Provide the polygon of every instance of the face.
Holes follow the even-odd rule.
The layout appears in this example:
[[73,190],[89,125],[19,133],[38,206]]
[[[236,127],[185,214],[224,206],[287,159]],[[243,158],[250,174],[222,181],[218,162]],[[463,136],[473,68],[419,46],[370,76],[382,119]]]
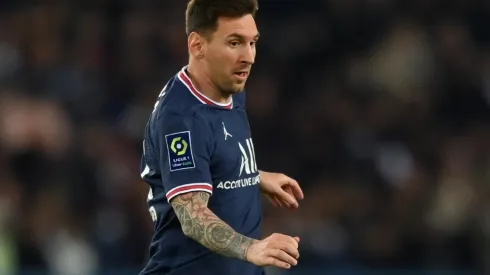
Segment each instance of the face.
[[256,55],[256,45],[259,35],[255,21],[252,15],[246,15],[240,18],[220,18],[218,21],[218,28],[212,35],[203,45],[204,61],[212,81],[224,94],[233,94],[241,92],[244,88],[247,79],[251,71],[252,64],[254,63]]

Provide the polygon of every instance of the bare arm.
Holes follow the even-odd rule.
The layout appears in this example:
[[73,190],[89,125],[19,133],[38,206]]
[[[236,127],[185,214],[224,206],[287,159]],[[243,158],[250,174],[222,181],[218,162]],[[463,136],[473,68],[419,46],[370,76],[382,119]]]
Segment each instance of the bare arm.
[[210,194],[205,192],[191,192],[177,196],[171,200],[171,204],[181,224],[184,234],[198,242],[209,249],[224,256],[246,260],[249,247],[253,244],[255,240],[247,237],[238,233],[213,213],[207,206]]

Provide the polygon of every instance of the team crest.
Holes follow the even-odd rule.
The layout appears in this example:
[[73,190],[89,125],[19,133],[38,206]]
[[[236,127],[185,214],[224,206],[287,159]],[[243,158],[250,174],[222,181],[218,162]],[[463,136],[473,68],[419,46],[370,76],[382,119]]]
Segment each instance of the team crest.
[[165,136],[169,160],[169,165],[170,171],[176,171],[186,169],[195,168],[195,165],[192,152],[191,140],[190,131],[181,132],[170,134]]

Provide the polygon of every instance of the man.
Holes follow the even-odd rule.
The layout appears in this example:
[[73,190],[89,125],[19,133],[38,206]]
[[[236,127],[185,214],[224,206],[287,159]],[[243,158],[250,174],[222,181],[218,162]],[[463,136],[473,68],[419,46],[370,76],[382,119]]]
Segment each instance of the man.
[[155,225],[155,233],[150,248],[150,260],[141,274],[198,275],[263,275],[262,267],[271,265],[286,269],[297,264],[299,238],[276,234],[261,240],[262,207],[260,197],[260,191],[266,194],[275,205],[296,208],[303,194],[297,182],[282,174],[264,172],[258,170],[248,121],[245,109],[245,96],[244,87],[256,55],[256,43],[259,37],[254,18],[257,7],[257,0],[193,0],[188,3],[186,17],[189,55],[189,64],[170,80],[160,94],[146,129],[142,162],[142,178],[151,185],[148,200],[149,209]]

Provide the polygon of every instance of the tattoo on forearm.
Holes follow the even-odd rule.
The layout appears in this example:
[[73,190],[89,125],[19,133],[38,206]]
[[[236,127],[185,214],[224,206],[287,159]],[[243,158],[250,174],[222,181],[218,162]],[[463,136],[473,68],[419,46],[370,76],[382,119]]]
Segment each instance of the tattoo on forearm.
[[238,233],[227,224],[216,216],[212,211],[208,209],[207,205],[210,195],[205,192],[192,192],[175,197],[171,202],[175,212],[182,226],[184,233],[209,249],[225,256],[246,260],[247,251],[249,247],[253,242],[253,239],[249,238]]

